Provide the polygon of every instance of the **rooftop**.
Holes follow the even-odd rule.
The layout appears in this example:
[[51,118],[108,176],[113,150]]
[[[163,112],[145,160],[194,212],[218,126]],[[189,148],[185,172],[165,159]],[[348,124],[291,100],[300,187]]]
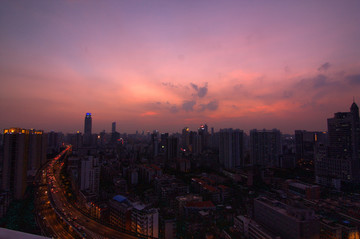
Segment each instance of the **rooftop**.
[[121,203],[122,202],[126,201],[127,199],[127,198],[121,195],[117,195],[113,197],[113,200],[115,200]]
[[213,203],[210,201],[203,201],[201,202],[197,201],[194,201],[186,203],[186,207],[204,208],[211,208],[215,207]]

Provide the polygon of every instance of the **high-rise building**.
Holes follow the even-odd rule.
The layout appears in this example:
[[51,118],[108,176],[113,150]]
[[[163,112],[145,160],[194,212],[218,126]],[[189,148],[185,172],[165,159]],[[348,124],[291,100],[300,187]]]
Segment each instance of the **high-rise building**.
[[208,127],[205,123],[203,126],[202,124],[198,130],[198,134],[200,142],[201,149],[200,152],[201,153],[208,148],[209,144],[209,138],[210,136],[208,131]]
[[88,191],[97,195],[98,195],[99,191],[100,173],[100,169],[98,161],[98,159],[93,157],[94,156],[87,156],[87,157],[81,160],[81,171],[80,186],[80,190]]
[[182,149],[183,148],[187,150],[189,149],[190,141],[190,131],[189,127],[185,127],[182,131],[181,142]]
[[92,142],[92,120],[91,113],[86,113],[85,118],[84,129],[84,133],[83,140],[84,146],[91,146]]
[[250,131],[250,154],[251,160],[253,165],[258,165],[264,167],[279,167],[279,163],[280,156],[282,152],[281,145],[281,133],[278,129],[269,130],[265,130],[259,131],[255,129]]
[[219,157],[220,163],[227,169],[233,169],[241,167],[244,167],[244,148],[243,131],[238,129],[234,130],[230,128],[231,129],[220,129]]
[[202,137],[198,133],[194,131],[190,131],[189,136],[189,151],[194,155],[200,155],[203,150],[202,145],[202,140],[201,142]]
[[112,122],[112,126],[111,137],[111,142],[113,142],[113,143],[118,141],[120,138],[120,132],[119,134],[116,130],[116,122]]
[[133,203],[132,205],[133,207],[131,217],[131,230],[138,233],[155,238],[159,238],[159,213],[157,209],[155,208],[147,208],[145,205],[137,203]]
[[159,152],[159,138],[158,140],[159,132],[156,130],[155,129],[151,135],[151,139],[153,154],[154,157],[158,156]]
[[48,133],[48,153],[58,153],[62,144],[64,140],[64,135],[60,132],[56,132],[52,131]]
[[116,122],[112,122],[112,133],[115,133],[116,131]]
[[15,199],[22,199],[24,195],[27,185],[27,176],[28,174],[32,175],[40,166],[46,162],[46,157],[47,135],[43,133],[43,131],[23,129],[19,128],[4,129],[4,151],[3,166],[2,185],[2,189],[10,192]]
[[360,138],[359,108],[354,102],[350,107],[350,112],[339,112],[334,114],[334,117],[327,120],[328,126],[328,145],[326,148],[326,152],[319,147],[318,154],[315,161],[316,179],[317,183],[330,186],[338,185],[339,180],[342,182],[360,182]]
[[295,143],[296,155],[296,159],[299,164],[306,164],[310,163],[313,164],[315,156],[314,154],[315,144],[321,142],[326,144],[327,136],[326,132],[309,131],[301,130],[296,130],[295,133]]
[[178,157],[179,153],[178,140],[178,138],[174,136],[171,136],[166,139],[167,140],[166,145],[166,153],[167,161],[174,160]]
[[167,139],[169,136],[169,134],[167,133],[162,133],[160,136],[160,145],[159,143],[160,147],[159,154],[166,155],[167,149]]
[[92,133],[92,120],[91,113],[86,113],[85,117],[84,130],[84,134],[88,134],[91,135]]

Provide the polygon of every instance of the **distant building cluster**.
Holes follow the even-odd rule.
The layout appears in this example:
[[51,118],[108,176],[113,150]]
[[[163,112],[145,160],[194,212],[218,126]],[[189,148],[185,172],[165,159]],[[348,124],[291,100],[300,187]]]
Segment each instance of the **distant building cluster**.
[[11,201],[26,199],[26,191],[51,158],[58,154],[64,146],[71,145],[72,152],[61,160],[61,175],[67,200],[95,222],[113,226],[123,232],[146,238],[245,238],[293,239],[359,238],[360,217],[360,124],[358,106],[353,102],[349,112],[339,112],[327,120],[328,131],[295,130],[294,134],[283,134],[277,129],[254,129],[247,133],[240,129],[224,128],[217,132],[203,123],[195,132],[186,127],[179,133],[170,134],[157,131],[132,134],[118,133],[115,121],[111,125],[111,132],[92,133],[93,120],[90,112],[85,114],[83,133],[79,131],[65,135],[60,132],[45,132],[39,130],[16,128],[5,129],[1,138],[0,156],[1,168],[0,217],[5,217]]

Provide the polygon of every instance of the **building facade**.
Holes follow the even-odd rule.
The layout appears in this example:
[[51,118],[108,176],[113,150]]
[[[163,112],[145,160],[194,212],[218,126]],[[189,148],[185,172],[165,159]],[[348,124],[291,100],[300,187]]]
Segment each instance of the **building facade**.
[[242,130],[236,129],[235,130],[231,129],[220,129],[219,152],[219,162],[223,165],[225,169],[232,169],[244,167],[244,134]]
[[46,161],[46,157],[47,135],[43,131],[39,130],[15,128],[4,129],[4,151],[3,166],[2,185],[2,189],[10,192],[15,199],[22,199],[24,195],[27,185],[27,175],[33,175]]
[[282,154],[281,143],[281,133],[278,129],[269,130],[265,130],[259,131],[255,129],[250,131],[250,154],[252,165],[257,165],[265,168],[272,167],[279,167],[280,163],[280,155]]
[[358,106],[354,103],[350,107],[350,112],[339,112],[334,114],[334,117],[327,120],[328,128],[328,144],[318,145],[318,146],[315,164],[316,182],[328,186],[339,187],[339,181],[343,183],[360,183],[360,157],[359,159],[360,151],[360,134],[359,111]]
[[313,210],[298,206],[291,206],[275,200],[265,197],[260,197],[254,200],[254,219],[261,225],[265,227],[283,238],[292,239],[319,239],[319,220],[315,216],[315,214]]

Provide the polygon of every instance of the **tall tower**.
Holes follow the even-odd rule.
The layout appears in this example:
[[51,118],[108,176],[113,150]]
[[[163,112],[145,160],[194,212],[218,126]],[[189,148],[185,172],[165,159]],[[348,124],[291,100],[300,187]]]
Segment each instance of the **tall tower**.
[[91,113],[86,113],[85,119],[84,130],[84,134],[88,134],[91,135],[92,133],[92,120]]
[[85,117],[84,130],[84,144],[85,146],[89,146],[91,145],[92,129],[92,120],[91,113],[86,113]]

